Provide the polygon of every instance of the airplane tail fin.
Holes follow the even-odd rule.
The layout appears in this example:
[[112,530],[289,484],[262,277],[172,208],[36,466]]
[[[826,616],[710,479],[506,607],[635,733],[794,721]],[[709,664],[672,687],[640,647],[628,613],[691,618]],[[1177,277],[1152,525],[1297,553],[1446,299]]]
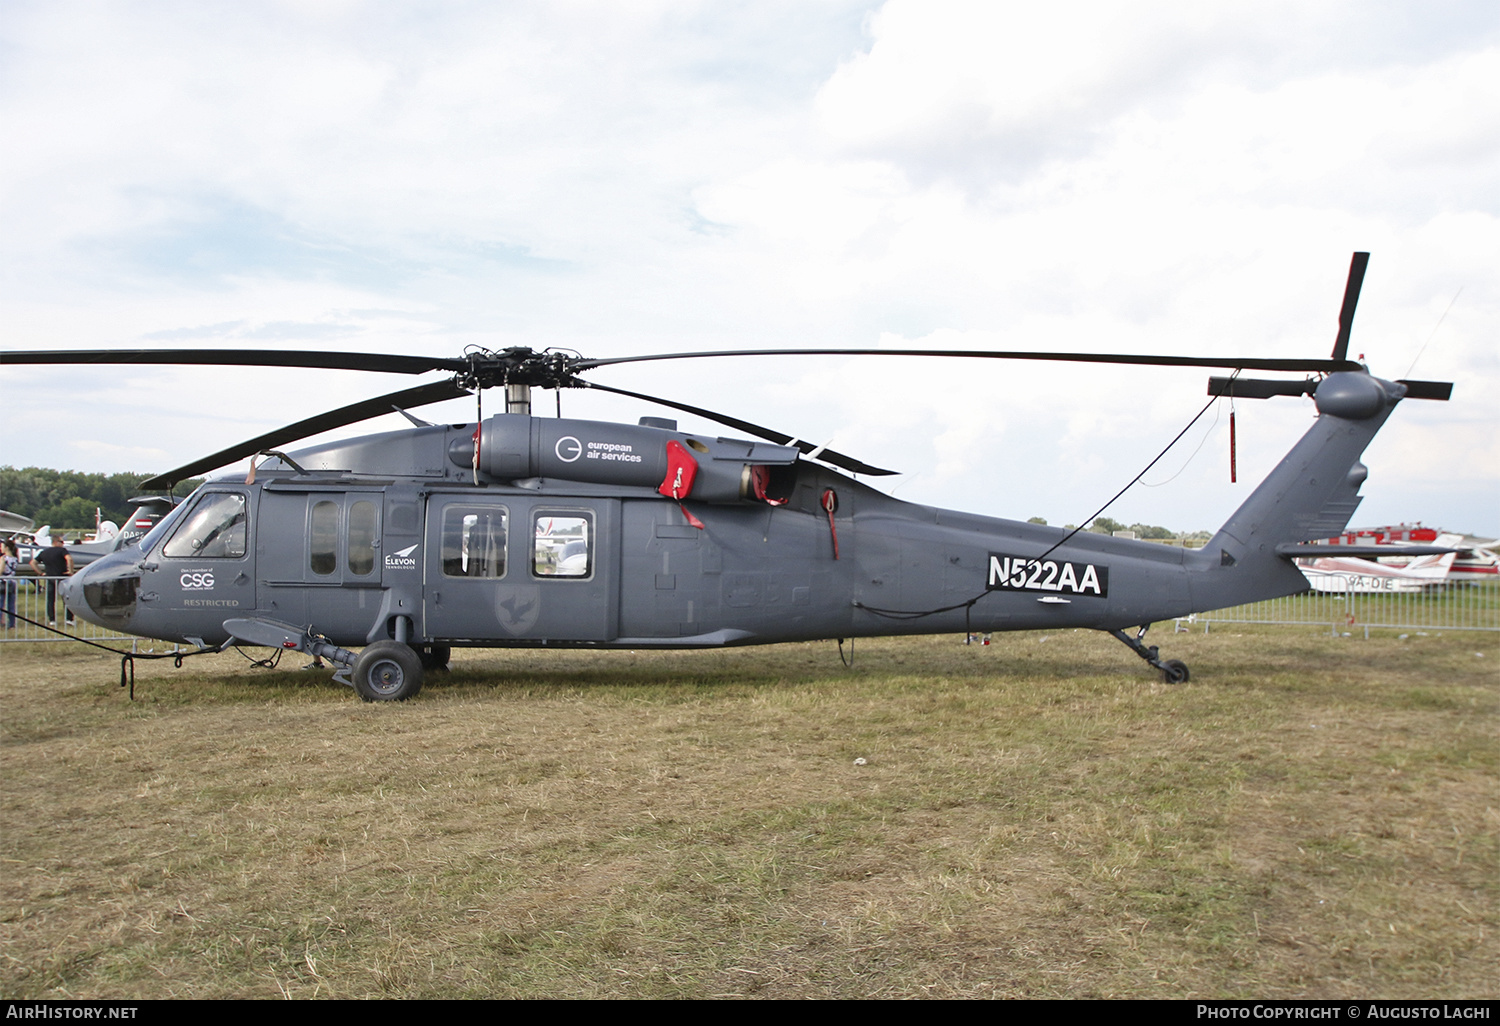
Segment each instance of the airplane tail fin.
[[1306,591],[1309,583],[1287,555],[1278,552],[1278,546],[1332,537],[1343,531],[1361,501],[1359,491],[1368,471],[1358,459],[1407,390],[1404,385],[1383,380],[1360,371],[1334,373],[1318,384],[1314,397],[1320,415],[1311,428],[1195,557],[1191,584],[1193,605],[1199,612]]

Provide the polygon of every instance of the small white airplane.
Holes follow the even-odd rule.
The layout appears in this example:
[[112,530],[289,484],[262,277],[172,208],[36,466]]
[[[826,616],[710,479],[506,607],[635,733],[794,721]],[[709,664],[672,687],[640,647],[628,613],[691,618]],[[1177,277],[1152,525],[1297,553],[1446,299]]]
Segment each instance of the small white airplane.
[[1447,584],[1456,554],[1450,551],[1445,553],[1410,557],[1404,565],[1353,556],[1330,556],[1297,561],[1299,568],[1314,591],[1371,593],[1419,592],[1442,588]]
[[[1360,546],[1363,550],[1357,554],[1367,559],[1377,559],[1380,564],[1398,567],[1410,566],[1421,558],[1422,554],[1403,550],[1423,546],[1434,546],[1457,551],[1447,576],[1448,583],[1495,581],[1500,574],[1500,541],[1487,541],[1455,533],[1443,533],[1423,526],[1419,523],[1350,529],[1337,537],[1327,539],[1317,544],[1331,546],[1330,553],[1338,553],[1338,546]],[[1354,552],[1348,551],[1338,555],[1353,556]]]
[[[1434,544],[1457,550],[1447,580],[1452,583],[1468,582],[1477,583],[1496,580],[1500,573],[1500,556],[1493,550],[1497,543],[1477,544],[1462,535],[1454,533],[1446,533],[1437,535]],[[1398,551],[1380,558],[1381,563],[1393,566],[1410,566],[1415,557],[1403,555]]]

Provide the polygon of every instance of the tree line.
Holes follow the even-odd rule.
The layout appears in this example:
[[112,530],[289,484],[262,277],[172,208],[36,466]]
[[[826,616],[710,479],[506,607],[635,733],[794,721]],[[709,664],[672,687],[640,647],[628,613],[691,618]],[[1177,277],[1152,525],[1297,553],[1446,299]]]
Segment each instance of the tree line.
[[[95,510],[99,508],[104,519],[122,524],[135,508],[131,499],[142,494],[139,485],[151,475],[140,473],[116,473],[110,475],[34,467],[18,468],[0,465],[0,508],[33,519],[38,526],[48,524],[57,529],[92,529],[95,525]],[[177,495],[187,495],[200,481],[194,480],[180,483],[175,490]]]
[[[1090,523],[1087,530],[1092,533],[1112,534],[1119,531],[1133,531],[1138,539],[1157,540],[1174,540],[1181,538],[1191,541],[1195,540],[1206,541],[1211,535],[1209,531],[1180,532],[1159,526],[1140,523],[1126,524],[1108,517],[1100,516]],[[1031,517],[1028,522],[1044,525],[1048,522],[1040,517]],[[1075,525],[1067,524],[1064,529],[1071,530]]]

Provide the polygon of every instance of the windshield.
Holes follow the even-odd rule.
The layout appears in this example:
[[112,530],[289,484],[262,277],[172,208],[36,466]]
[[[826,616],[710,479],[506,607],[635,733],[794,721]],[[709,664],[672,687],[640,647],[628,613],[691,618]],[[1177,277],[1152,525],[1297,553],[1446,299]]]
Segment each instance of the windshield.
[[211,492],[199,498],[193,508],[162,549],[163,556],[170,558],[236,558],[245,556],[248,542],[244,495],[237,492]]
[[186,509],[192,504],[188,501],[194,496],[189,496],[189,499],[184,499],[145,534],[138,543],[142,554],[146,554],[167,535]]

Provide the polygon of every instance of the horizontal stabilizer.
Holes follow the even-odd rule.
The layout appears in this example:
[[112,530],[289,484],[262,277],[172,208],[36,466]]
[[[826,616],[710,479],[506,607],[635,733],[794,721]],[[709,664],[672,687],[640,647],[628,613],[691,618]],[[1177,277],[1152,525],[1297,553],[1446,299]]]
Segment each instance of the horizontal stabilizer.
[[1317,382],[1311,379],[1295,381],[1214,376],[1209,379],[1208,394],[1212,396],[1229,396],[1237,398],[1262,399],[1285,395],[1295,396],[1314,393]]
[[1453,382],[1441,382],[1399,379],[1398,383],[1407,387],[1405,398],[1426,399],[1442,401],[1449,401],[1453,386]]
[[1278,555],[1285,557],[1314,559],[1332,557],[1384,557],[1440,555],[1460,551],[1455,549],[1438,546],[1378,545],[1337,545],[1284,543],[1277,545],[1275,550]]

